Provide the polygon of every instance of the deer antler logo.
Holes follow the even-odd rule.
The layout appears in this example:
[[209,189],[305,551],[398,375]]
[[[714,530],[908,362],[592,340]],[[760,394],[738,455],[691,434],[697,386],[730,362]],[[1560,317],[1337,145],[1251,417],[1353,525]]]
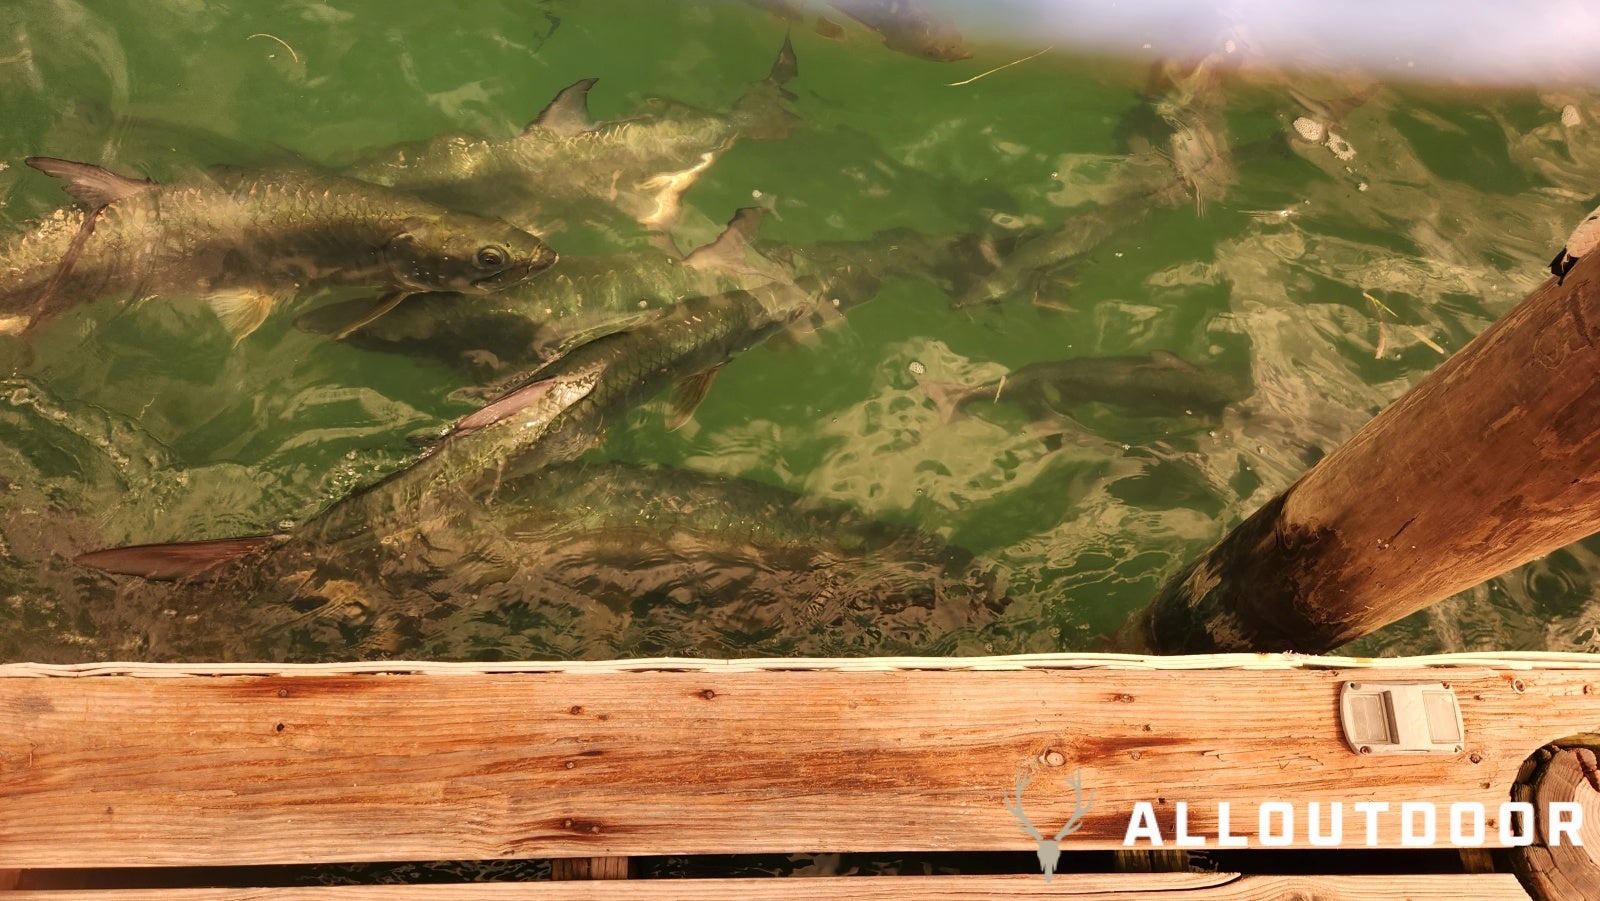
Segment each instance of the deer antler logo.
[[1018,819],[1021,830],[1037,842],[1037,854],[1047,882],[1051,880],[1059,860],[1061,839],[1079,830],[1083,818],[1092,804],[1092,791],[1086,798],[1082,791],[1080,770],[1075,770],[1065,782],[1074,792],[1075,806],[1071,817],[1052,839],[1046,839],[1027,817],[1022,807],[1022,795],[1024,790],[1032,781],[1034,775],[1026,762],[1017,771],[1014,798],[1005,797],[1005,806]]

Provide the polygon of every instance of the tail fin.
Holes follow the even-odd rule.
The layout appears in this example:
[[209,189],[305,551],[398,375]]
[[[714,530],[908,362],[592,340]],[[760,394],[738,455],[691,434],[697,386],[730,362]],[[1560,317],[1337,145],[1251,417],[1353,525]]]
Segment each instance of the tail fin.
[[741,134],[756,140],[779,140],[788,136],[801,122],[800,117],[784,105],[797,98],[784,86],[798,75],[798,65],[788,33],[766,79],[750,86],[735,104],[734,112]]
[[262,536],[173,543],[124,546],[85,553],[75,558],[75,563],[110,573],[135,576],[158,581],[173,581],[195,577],[214,568],[285,540],[285,535]]
[[798,75],[798,65],[789,34],[786,32],[785,39],[765,81],[766,84],[781,88]]

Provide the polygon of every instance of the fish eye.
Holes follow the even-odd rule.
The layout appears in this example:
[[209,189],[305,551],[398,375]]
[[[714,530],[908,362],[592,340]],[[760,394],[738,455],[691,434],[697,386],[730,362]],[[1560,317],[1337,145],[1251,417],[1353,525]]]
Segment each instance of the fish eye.
[[495,268],[505,265],[508,259],[508,254],[505,249],[493,245],[480,248],[476,255],[476,261],[478,265],[487,268]]

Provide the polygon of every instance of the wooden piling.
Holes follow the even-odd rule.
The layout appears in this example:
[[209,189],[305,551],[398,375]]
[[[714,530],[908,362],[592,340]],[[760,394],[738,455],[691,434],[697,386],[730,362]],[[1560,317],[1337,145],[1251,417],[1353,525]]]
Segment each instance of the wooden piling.
[[[1560,901],[1600,897],[1600,820],[1600,775],[1595,748],[1580,745],[1543,748],[1524,768],[1512,790],[1512,800],[1533,804],[1536,838],[1532,845],[1512,848],[1509,852],[1513,868],[1535,901]],[[1576,803],[1582,807],[1579,835],[1583,843],[1551,841],[1551,825],[1546,816],[1552,802]]]
[[1600,529],[1600,253],[1581,261],[1560,286],[1551,279],[1173,579],[1150,606],[1134,614],[1118,638],[1121,648],[1168,654],[1237,651],[1324,652]]

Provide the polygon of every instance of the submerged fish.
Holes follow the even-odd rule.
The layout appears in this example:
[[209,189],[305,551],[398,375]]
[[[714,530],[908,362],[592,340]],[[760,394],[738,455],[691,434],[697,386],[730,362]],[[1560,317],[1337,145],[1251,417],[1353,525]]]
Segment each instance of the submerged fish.
[[[178,612],[136,617],[143,654],[158,659],[317,659],[400,656],[451,659],[604,658],[622,656],[945,654],[980,649],[982,634],[1009,606],[1003,578],[993,564],[915,530],[876,522],[844,504],[814,500],[763,483],[605,461],[561,465],[504,485],[491,504],[463,496],[434,516],[327,540],[305,533],[243,549],[226,563],[179,584],[131,583],[121,588],[118,608]],[[150,549],[131,548],[85,555],[92,566]],[[213,542],[187,546],[202,556]]]
[[750,87],[727,115],[661,101],[649,113],[612,122],[594,123],[587,108],[587,95],[598,79],[584,79],[563,90],[521,134],[507,139],[484,139],[452,135],[393,150],[350,170],[357,177],[458,206],[491,212],[548,231],[567,210],[598,206],[617,210],[653,231],[667,231],[681,214],[681,196],[716,157],[740,137],[771,138],[786,135],[796,118],[782,106],[789,93],[783,87],[798,70],[787,38],[767,79]]
[[1558,279],[1558,284],[1563,282],[1566,275],[1576,264],[1579,259],[1593,251],[1600,243],[1600,208],[1597,208],[1576,227],[1564,246],[1551,261],[1550,270]]
[[[599,442],[609,426],[629,410],[676,384],[675,417],[687,417],[703,398],[717,369],[731,357],[822,307],[824,298],[866,300],[876,292],[877,280],[861,273],[843,272],[831,282],[808,291],[792,283],[774,283],[752,291],[737,291],[685,300],[648,323],[592,341],[516,380],[502,397],[461,420],[415,463],[347,496],[295,531],[293,541],[325,544],[423,522],[470,499],[483,500],[494,495],[506,480],[537,472],[551,464],[573,459]],[[185,575],[201,571],[280,539],[246,538],[176,546],[172,557],[160,546],[112,550],[85,558],[84,563],[109,571],[133,574]]]
[[[883,38],[884,45],[892,50],[935,61],[952,61],[970,58],[972,54],[965,45],[963,37],[953,24],[914,0],[830,0],[829,5],[844,13]],[[765,10],[790,23],[799,23],[807,16],[804,0],[745,0],[748,4]],[[845,38],[845,28],[818,14],[813,28],[817,33],[833,41]]]
[[997,381],[978,386],[925,382],[921,386],[947,422],[977,402],[1016,402],[1037,421],[1067,414],[1071,408],[1094,402],[1110,404],[1138,414],[1171,415],[1188,412],[1216,415],[1229,404],[1246,398],[1252,391],[1247,381],[1208,367],[1200,367],[1166,351],[1156,351],[1145,357],[1087,357],[1028,364]]
[[[536,471],[552,463],[573,459],[599,443],[610,426],[629,410],[672,388],[669,424],[673,429],[687,421],[709,390],[719,368],[735,355],[819,310],[824,294],[847,295],[858,301],[876,293],[877,281],[863,274],[849,290],[808,291],[794,284],[774,283],[756,289],[685,300],[651,321],[581,345],[563,357],[519,379],[519,383],[487,409],[515,410],[523,394],[538,400],[549,383],[560,384],[583,373],[598,372],[593,390],[555,416],[545,430],[507,430],[511,441],[498,450],[498,464],[477,473],[478,485]],[[462,438],[463,426],[470,427],[464,440],[476,440],[482,416],[474,413],[444,437],[446,445]]]
[[471,360],[492,373],[507,366],[523,368],[545,362],[576,346],[646,320],[683,299],[747,289],[791,278],[791,272],[746,247],[763,213],[758,207],[741,210],[718,238],[682,258],[659,251],[564,257],[561,266],[547,277],[504,292],[470,312],[448,294],[419,298],[381,321],[369,324],[370,300],[327,305],[302,315],[296,324],[305,329],[353,339],[358,346],[436,356],[453,363]]
[[302,316],[298,324],[312,331],[336,333],[360,348],[432,357],[463,368],[474,378],[503,376],[509,370],[527,371],[578,345],[648,321],[686,300],[774,285],[795,285],[825,295],[832,285],[846,288],[840,304],[853,303],[862,279],[933,278],[946,290],[956,291],[991,270],[975,240],[967,236],[926,236],[903,229],[860,241],[798,246],[753,240],[760,211],[754,208],[741,211],[718,238],[681,259],[654,250],[622,254],[564,257],[561,266],[547,277],[515,287],[470,308],[445,295],[418,297],[372,325],[351,329],[367,312],[366,302],[321,307]]
[[353,181],[298,172],[220,172],[195,183],[165,185],[124,177],[91,165],[37,157],[27,163],[66,182],[65,188],[89,208],[64,212],[0,243],[0,319],[14,331],[28,330],[69,303],[114,296],[139,300],[163,294],[205,297],[237,341],[260,325],[277,301],[322,285],[362,285],[390,290],[392,300],[411,293],[445,291],[482,295],[506,288],[555,263],[556,254],[536,237],[501,221],[452,212],[426,202]]
[[954,61],[970,58],[972,54],[965,44],[961,34],[952,23],[928,9],[916,0],[829,0],[829,4],[879,34],[890,49],[935,61]]
[[1057,290],[1064,270],[1087,260],[1106,243],[1134,229],[1158,211],[1177,207],[1189,199],[1189,183],[1173,174],[1169,161],[1159,155],[1147,152],[1130,157],[1125,171],[1111,187],[1111,196],[1101,204],[1070,215],[1057,229],[1029,230],[990,245],[987,252],[993,263],[993,270],[974,279],[971,286],[953,296],[953,306],[961,307],[1005,300],[1015,296],[1030,296],[1037,305],[1050,306],[1060,303],[1060,299],[1048,296]]

